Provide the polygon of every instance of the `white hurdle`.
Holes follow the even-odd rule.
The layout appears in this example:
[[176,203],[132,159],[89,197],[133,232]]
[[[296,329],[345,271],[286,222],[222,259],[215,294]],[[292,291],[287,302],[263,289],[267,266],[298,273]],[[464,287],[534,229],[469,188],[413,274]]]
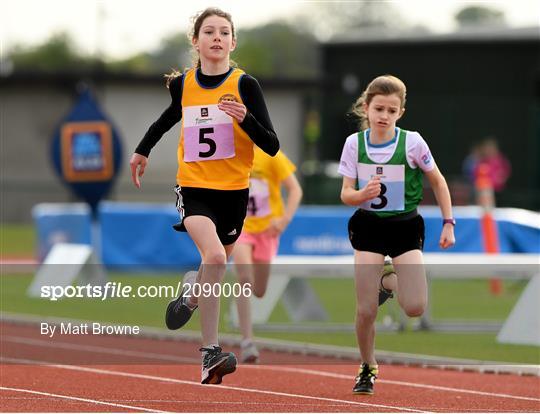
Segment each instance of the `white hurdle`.
[[[306,279],[315,278],[354,278],[354,263],[352,254],[335,256],[277,256],[273,263],[273,268],[265,297],[260,299],[252,297],[252,313],[253,323],[262,327],[268,324],[268,320],[274,308],[281,299],[293,323],[309,321],[325,321],[329,330],[336,330],[336,326],[330,327],[328,315]],[[538,302],[540,282],[532,283],[535,279],[540,280],[540,256],[536,254],[475,254],[453,253],[424,253],[424,262],[428,282],[433,279],[474,279],[498,277],[505,279],[533,279],[523,293],[522,298],[536,298],[535,303],[529,303],[532,299],[518,301],[512,313],[514,321],[521,312],[518,308],[527,309],[526,313],[530,314],[531,307],[538,310],[536,314],[540,315],[540,306]],[[462,323],[444,328],[431,322],[428,308],[420,323],[420,328],[450,330],[470,330],[475,328]],[[530,315],[527,319],[528,329],[536,329],[538,342],[540,346],[540,323]],[[494,324],[485,323],[485,329],[491,331],[501,329],[500,323]],[[232,324],[237,325],[236,307],[232,306],[230,315]],[[506,342],[516,336],[515,332],[504,338]],[[319,329],[324,330],[325,326],[319,324]],[[294,329],[304,329],[299,324]],[[350,330],[351,326],[341,327]],[[291,329],[291,327],[281,326],[286,329]],[[531,290],[536,290],[531,295]],[[316,325],[311,324],[312,329]]]

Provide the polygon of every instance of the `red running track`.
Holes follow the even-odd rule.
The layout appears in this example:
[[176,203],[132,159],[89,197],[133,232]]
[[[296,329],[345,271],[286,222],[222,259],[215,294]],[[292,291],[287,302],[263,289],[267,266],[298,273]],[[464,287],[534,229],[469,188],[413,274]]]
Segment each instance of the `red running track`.
[[352,364],[328,359],[262,352],[261,358],[265,365],[240,365],[235,373],[225,377],[222,385],[201,385],[198,344],[121,336],[98,337],[66,335],[49,338],[40,335],[38,327],[1,323],[1,348],[0,399],[3,412],[145,412],[166,411],[189,412],[494,412],[540,412],[540,377],[486,374],[400,366],[381,366],[375,396],[354,396],[351,391],[357,367]]

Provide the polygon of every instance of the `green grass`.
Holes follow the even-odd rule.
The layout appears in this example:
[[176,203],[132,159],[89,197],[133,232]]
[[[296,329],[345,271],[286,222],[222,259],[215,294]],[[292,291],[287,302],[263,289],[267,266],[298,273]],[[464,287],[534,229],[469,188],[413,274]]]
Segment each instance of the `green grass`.
[[31,257],[34,256],[35,248],[35,232],[33,226],[28,225],[8,224],[2,223],[0,227],[0,256],[27,256]]
[[[438,279],[430,282],[429,295],[431,317],[436,320],[450,319],[455,320],[471,320],[504,321],[519,297],[527,281],[503,281],[503,293],[496,298],[489,292],[489,281],[481,279],[477,280],[444,280]],[[355,294],[352,280],[340,279],[314,279],[310,282],[325,308],[329,310],[332,321],[337,322],[349,322],[351,318],[351,311],[355,306]],[[397,301],[391,300],[388,305],[381,308],[380,312],[382,316],[389,314],[395,316],[398,311]]]
[[[1,311],[120,323],[164,327],[164,309],[170,298],[146,299],[142,298],[110,299],[104,300],[75,298],[56,301],[28,298],[25,293],[32,279],[32,275],[4,275],[0,280],[0,307]],[[377,349],[391,351],[487,360],[540,364],[540,347],[498,344],[495,333],[441,333],[406,330],[392,333],[383,332],[377,333],[376,344]],[[504,294],[495,298],[488,293],[487,281],[479,280],[455,282],[437,279],[431,286],[432,304],[432,313],[437,320],[454,319],[473,320],[504,320],[521,292],[524,283],[505,283]],[[342,280],[333,281],[320,279],[312,281],[312,285],[327,310],[332,322],[353,323],[355,303],[352,281]],[[306,342],[356,347],[355,333],[300,333],[258,332],[257,336]],[[132,287],[153,285],[176,286],[179,277],[173,275],[143,275],[133,276],[117,273],[109,273],[109,279]],[[220,332],[235,332],[227,322],[229,301],[223,298],[220,326]],[[284,322],[289,321],[284,308],[280,303],[273,312],[270,322]],[[389,315],[396,318],[398,314],[396,301],[392,300],[389,304],[381,308],[379,318]],[[199,330],[198,311],[185,329]]]
[[[499,361],[530,364],[540,364],[540,348],[535,346],[513,345],[496,343],[496,333],[462,334],[458,333],[442,333],[423,331],[405,331],[403,332],[379,332],[376,336],[376,349],[381,350],[407,353],[491,361]],[[357,347],[355,333],[312,334],[308,333],[277,333],[259,332],[258,336],[263,337],[304,342],[319,343],[341,346]]]

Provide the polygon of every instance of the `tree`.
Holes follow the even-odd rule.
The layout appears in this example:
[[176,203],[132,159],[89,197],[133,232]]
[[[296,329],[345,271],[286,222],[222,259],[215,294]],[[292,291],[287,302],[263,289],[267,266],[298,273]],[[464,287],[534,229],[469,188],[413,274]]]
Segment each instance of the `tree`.
[[[131,72],[151,74],[168,73],[175,69],[181,71],[192,64],[192,46],[185,32],[178,32],[163,39],[158,48],[152,51],[138,53],[123,59],[109,60],[103,64],[95,58],[78,52],[68,34],[64,33],[55,34],[42,44],[34,47],[16,47],[8,55],[14,70],[42,70],[47,71],[86,70],[96,68],[117,72]],[[316,38],[310,33],[304,32],[282,21],[275,21],[262,26],[238,31],[238,47],[231,56],[242,68],[255,76],[266,77],[316,77],[318,69],[319,52]]]
[[275,21],[265,25],[246,30],[239,31],[237,48],[233,53],[232,57],[242,68],[256,76],[275,77],[312,77],[317,74],[319,54],[316,40],[312,34],[300,32],[286,22]]
[[190,54],[191,46],[185,32],[178,32],[163,39],[159,47],[155,50],[148,52],[139,53],[124,59],[117,60],[113,60],[107,63],[107,70],[123,72],[128,71],[151,74],[160,73],[168,73],[174,70],[182,71],[186,67],[191,65],[191,59]]
[[495,9],[482,6],[469,6],[460,10],[454,17],[460,27],[465,28],[465,27],[482,26],[506,26],[505,16],[503,12]]
[[92,67],[99,62],[95,59],[84,56],[77,52],[72,40],[70,36],[64,32],[54,34],[41,45],[31,47],[26,47],[16,46],[7,54],[13,65],[14,70],[39,70],[46,71],[69,70],[74,70],[81,67]]
[[394,23],[402,20],[397,12],[392,5],[386,2],[316,2],[307,6],[294,17],[296,23],[295,26],[304,27],[320,40],[325,40],[337,35],[346,34],[352,30],[355,31],[368,29],[373,32],[392,31],[396,31],[400,28]]
[[150,57],[154,63],[154,68],[159,71],[163,70],[168,71],[172,69],[182,70],[186,67],[191,66],[192,61],[191,52],[191,44],[185,32],[178,32],[180,33],[173,34],[163,39],[160,47],[156,50],[150,53]]

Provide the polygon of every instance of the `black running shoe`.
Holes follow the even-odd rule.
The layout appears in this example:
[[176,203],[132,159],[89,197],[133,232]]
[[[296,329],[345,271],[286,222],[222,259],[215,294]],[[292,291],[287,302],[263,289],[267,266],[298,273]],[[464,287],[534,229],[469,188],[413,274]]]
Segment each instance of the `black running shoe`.
[[380,283],[378,301],[378,305],[380,306],[384,303],[390,298],[394,297],[392,290],[386,289],[383,285],[383,280],[385,277],[395,273],[393,265],[391,261],[385,261],[384,270],[383,268],[383,273],[380,279]]
[[202,371],[201,384],[220,384],[222,381],[222,377],[235,371],[236,369],[237,359],[233,353],[223,353],[221,347],[214,347],[210,348],[201,348],[200,351],[205,352],[202,365]]
[[366,395],[371,395],[375,392],[373,390],[374,384],[378,374],[378,366],[371,367],[365,363],[361,365],[358,375],[355,379],[356,383],[352,390],[353,394]]
[[[380,306],[386,302],[389,299],[394,297],[393,292],[381,286],[379,290],[378,297],[378,306]],[[382,286],[382,281],[381,284]]]
[[197,272],[188,272],[184,277],[182,287],[182,291],[179,296],[179,297],[173,300],[168,304],[165,317],[166,326],[171,330],[175,330],[184,326],[190,319],[193,313],[198,307],[190,308],[186,303],[187,297],[184,296],[188,288],[188,285],[192,285],[195,281],[197,276]]

